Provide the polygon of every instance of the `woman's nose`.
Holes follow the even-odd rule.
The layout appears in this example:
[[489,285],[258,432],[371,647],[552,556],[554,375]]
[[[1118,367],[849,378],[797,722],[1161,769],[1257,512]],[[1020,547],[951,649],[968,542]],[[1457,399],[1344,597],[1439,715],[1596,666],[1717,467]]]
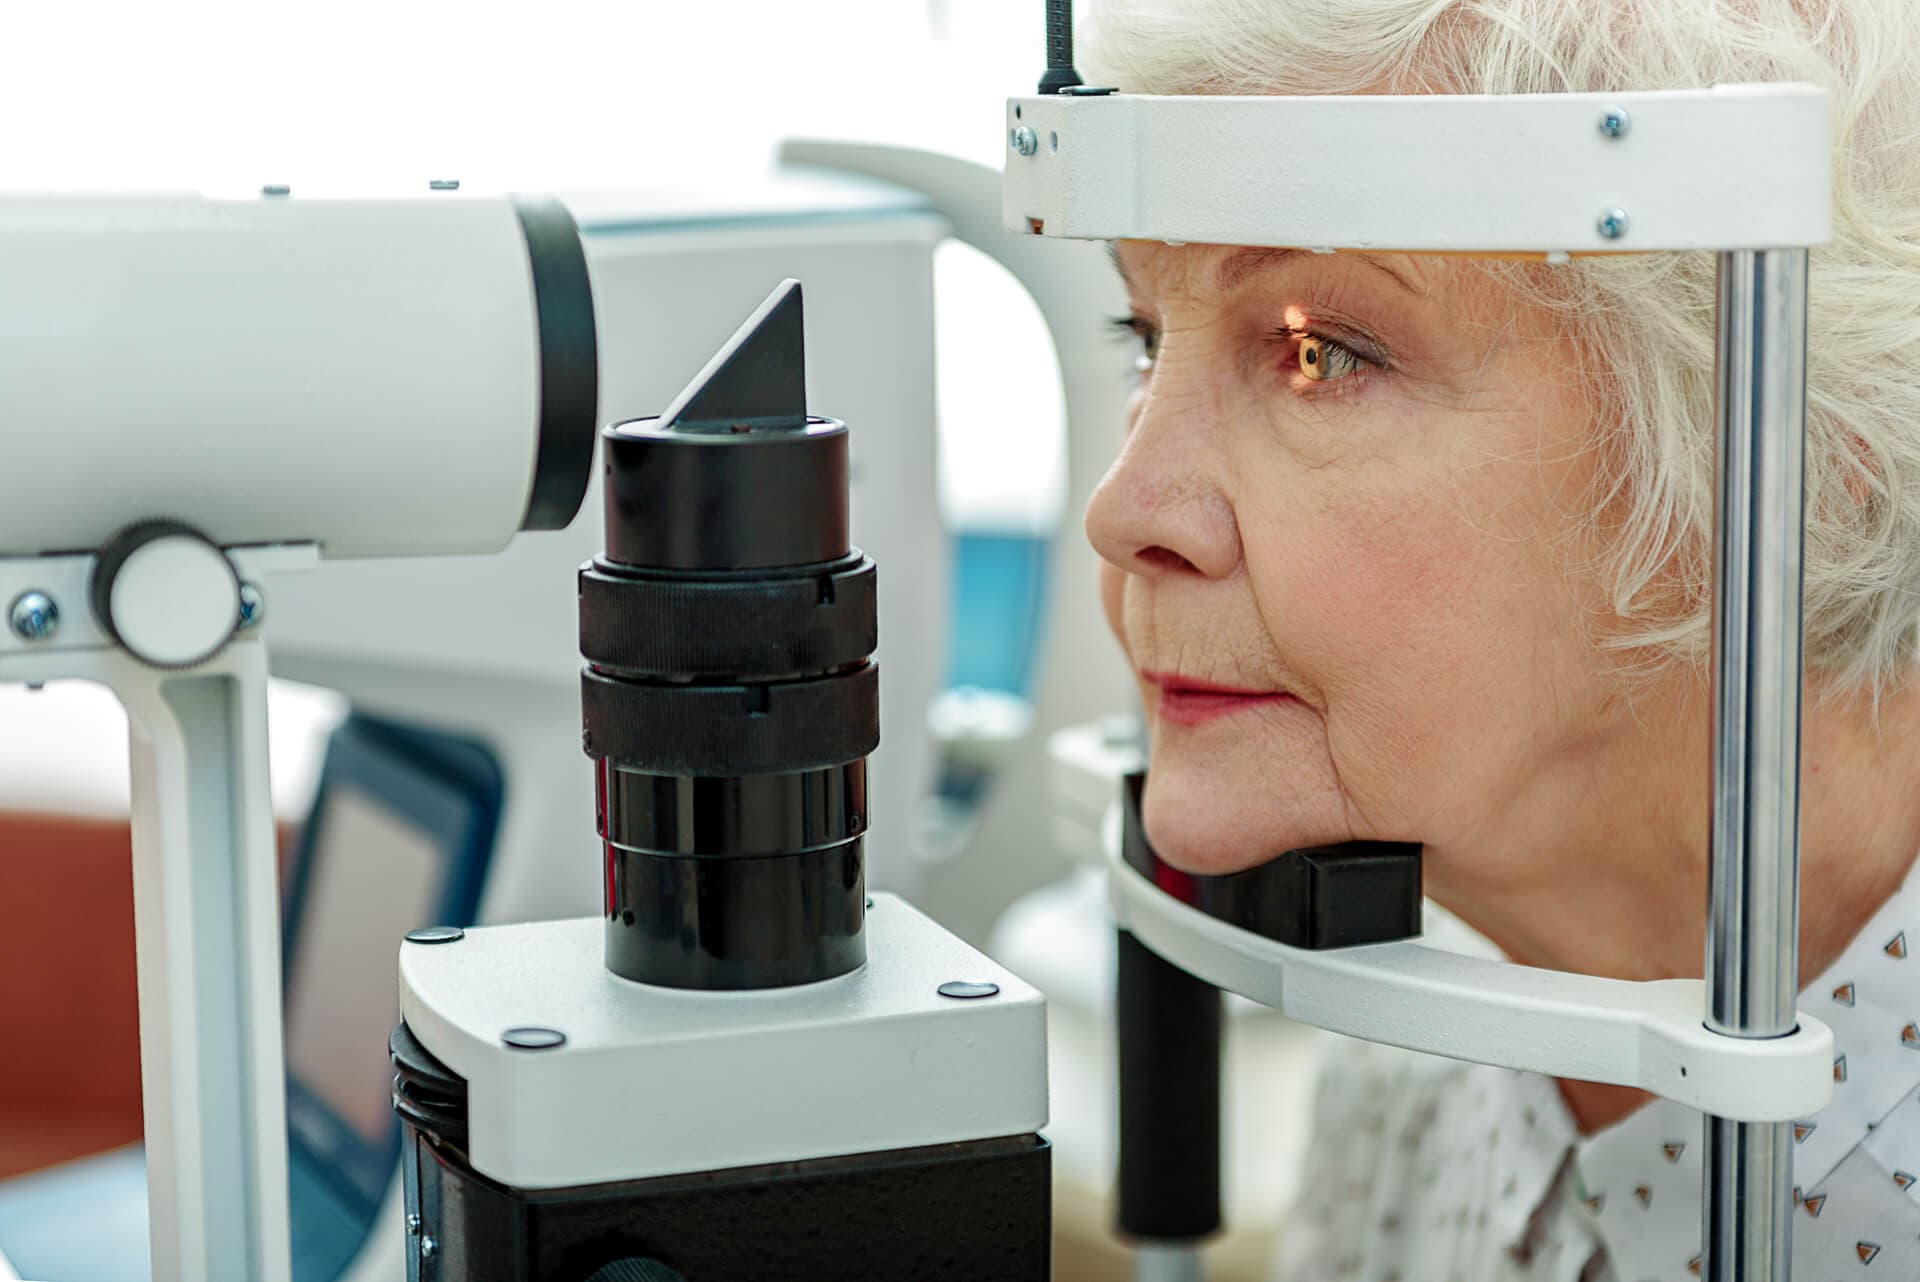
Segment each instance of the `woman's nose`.
[[[1121,450],[1089,502],[1084,526],[1098,555],[1126,573],[1149,577],[1183,573],[1219,579],[1232,573],[1241,558],[1237,529],[1207,400],[1187,404],[1185,413],[1176,413],[1177,400],[1149,388]],[[1155,372],[1156,383],[1163,383],[1167,370]]]

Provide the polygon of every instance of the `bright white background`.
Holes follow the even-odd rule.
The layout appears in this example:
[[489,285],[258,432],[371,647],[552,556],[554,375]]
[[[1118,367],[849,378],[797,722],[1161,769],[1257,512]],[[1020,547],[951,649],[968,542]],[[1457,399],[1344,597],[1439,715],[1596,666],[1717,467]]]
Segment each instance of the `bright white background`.
[[[754,181],[784,136],[824,136],[912,143],[998,164],[1003,98],[1030,91],[1043,63],[1040,0],[552,0],[512,4],[414,0],[334,0],[330,3],[223,0],[0,0],[0,190],[169,189],[239,194],[282,183],[299,193],[423,186],[430,179],[459,179],[468,189],[551,190],[704,189]],[[1043,362],[1009,364],[1004,352],[1050,350],[1010,285],[951,251],[941,261],[943,507],[958,524],[1029,530],[1058,520],[1065,461],[1050,437],[1058,396]]]
[[1029,90],[1042,65],[1039,0],[553,0],[509,4],[414,0],[335,0],[325,3],[218,0],[4,0],[0,8],[0,183],[9,188],[423,181],[432,176],[512,188],[671,186],[759,163],[780,134],[808,133],[966,143],[997,156],[1001,97]]

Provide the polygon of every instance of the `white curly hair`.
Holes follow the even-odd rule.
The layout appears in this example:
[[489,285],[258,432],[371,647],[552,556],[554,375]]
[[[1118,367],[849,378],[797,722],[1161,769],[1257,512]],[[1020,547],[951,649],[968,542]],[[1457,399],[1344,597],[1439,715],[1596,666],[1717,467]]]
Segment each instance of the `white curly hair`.
[[[1142,93],[1538,93],[1698,87],[1719,83],[1792,80],[1819,84],[1831,93],[1834,136],[1834,241],[1810,256],[1805,657],[1829,688],[1886,691],[1908,678],[1920,614],[1920,13],[1913,0],[1098,0],[1087,24],[1080,62],[1088,80]],[[1605,639],[1659,665],[1704,662],[1710,626],[1715,264],[1710,254],[1596,257],[1553,268],[1500,262],[1475,265],[1562,313],[1598,389],[1610,481],[1593,508],[1619,527],[1602,571],[1620,627]]]

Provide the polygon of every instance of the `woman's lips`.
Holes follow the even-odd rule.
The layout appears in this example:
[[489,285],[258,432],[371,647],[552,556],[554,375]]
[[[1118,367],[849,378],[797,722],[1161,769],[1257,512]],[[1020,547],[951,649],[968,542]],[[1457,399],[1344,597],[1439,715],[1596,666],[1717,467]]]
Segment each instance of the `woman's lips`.
[[1176,674],[1142,671],[1141,677],[1158,688],[1157,717],[1170,724],[1188,726],[1198,725],[1233,713],[1292,699],[1287,691],[1242,689],[1183,677]]

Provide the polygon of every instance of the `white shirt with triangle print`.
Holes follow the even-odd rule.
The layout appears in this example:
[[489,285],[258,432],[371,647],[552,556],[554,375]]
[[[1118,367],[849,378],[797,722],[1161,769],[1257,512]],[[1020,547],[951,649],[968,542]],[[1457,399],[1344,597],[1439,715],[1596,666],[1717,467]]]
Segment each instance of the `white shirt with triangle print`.
[[[1343,1038],[1328,1039],[1302,1193],[1282,1233],[1276,1276],[1282,1282],[1681,1282],[1700,1276],[1702,1116],[1669,1101],[1656,1101],[1593,1136],[1580,1138],[1554,1082],[1541,1076],[1451,1061]],[[1800,1007],[1829,1024],[1836,1038],[1835,1097],[1825,1109],[1795,1126],[1794,1276],[1816,1282],[1915,1282],[1920,1273],[1920,863],[1879,910],[1831,968],[1803,990]],[[1492,955],[1485,942],[1429,904],[1429,943]]]

